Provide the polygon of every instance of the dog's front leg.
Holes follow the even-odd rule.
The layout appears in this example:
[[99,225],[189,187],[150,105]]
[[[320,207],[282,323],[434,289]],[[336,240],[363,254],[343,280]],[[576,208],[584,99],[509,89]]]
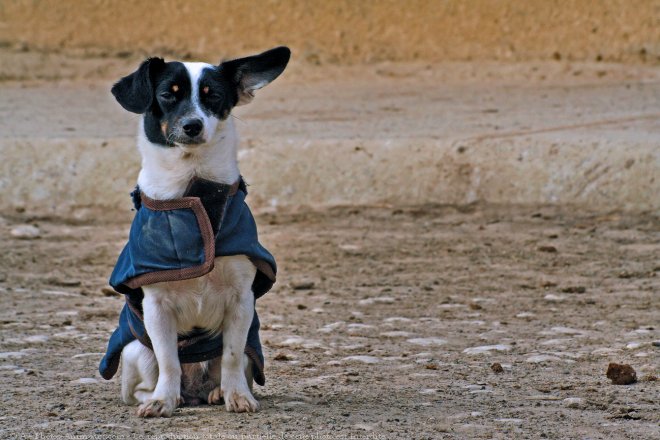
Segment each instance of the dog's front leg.
[[170,417],[180,401],[181,368],[178,357],[177,346],[177,326],[176,315],[169,303],[160,293],[144,287],[145,295],[143,301],[144,323],[152,344],[153,349],[158,365],[158,380],[151,399],[139,406],[137,414],[141,417]]
[[221,392],[225,402],[226,410],[234,412],[256,412],[259,408],[259,404],[252,394],[248,385],[245,373],[245,358],[244,351],[248,333],[254,312],[254,302],[252,290],[248,287],[245,292],[236,292],[236,302],[226,309],[223,324],[223,351],[221,363]]

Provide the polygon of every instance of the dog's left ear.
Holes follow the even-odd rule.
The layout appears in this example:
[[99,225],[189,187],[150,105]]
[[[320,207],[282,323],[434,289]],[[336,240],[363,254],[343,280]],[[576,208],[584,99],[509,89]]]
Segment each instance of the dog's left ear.
[[254,92],[270,83],[282,73],[287,65],[290,58],[291,52],[288,47],[281,46],[253,56],[222,62],[219,67],[220,72],[225,75],[236,85],[238,94],[238,101],[236,105],[246,104],[251,101],[254,96]]

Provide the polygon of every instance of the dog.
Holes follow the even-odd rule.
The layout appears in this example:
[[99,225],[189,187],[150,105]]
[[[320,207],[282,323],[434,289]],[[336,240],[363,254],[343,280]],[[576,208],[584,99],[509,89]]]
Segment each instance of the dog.
[[244,200],[248,192],[237,165],[237,136],[231,116],[232,107],[250,102],[257,90],[267,85],[283,72],[290,58],[290,49],[278,47],[257,55],[222,62],[218,66],[204,63],[166,62],[161,58],[148,58],[133,73],[119,80],[112,88],[112,93],[123,109],[142,115],[137,142],[142,161],[136,188],[132,195],[137,212],[125,247],[120,256],[110,279],[110,285],[126,297],[126,302],[99,369],[103,378],[110,379],[122,364],[121,397],[126,404],[138,406],[137,415],[141,417],[170,417],[180,404],[223,404],[229,412],[256,412],[260,407],[252,392],[252,381],[263,385],[263,358],[258,334],[259,322],[255,309],[255,300],[269,290],[275,280],[276,265],[272,256],[258,241],[254,220]]

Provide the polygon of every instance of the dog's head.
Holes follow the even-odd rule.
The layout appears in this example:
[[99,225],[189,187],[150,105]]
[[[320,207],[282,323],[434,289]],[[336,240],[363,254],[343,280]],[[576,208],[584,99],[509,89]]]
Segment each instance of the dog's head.
[[166,62],[161,58],[149,58],[141,64],[137,71],[123,78],[113,86],[112,93],[125,110],[144,115],[144,127],[147,138],[154,144],[165,146],[202,144],[212,139],[219,121],[226,119],[234,106],[247,103],[253,98],[254,92],[271,82],[283,72],[290,58],[290,50],[285,47],[279,47],[254,56],[222,62],[219,66],[203,63]]

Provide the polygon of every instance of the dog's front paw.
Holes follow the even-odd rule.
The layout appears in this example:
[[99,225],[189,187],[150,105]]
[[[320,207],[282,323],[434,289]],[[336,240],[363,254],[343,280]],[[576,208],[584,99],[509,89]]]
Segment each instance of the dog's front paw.
[[220,391],[224,397],[226,410],[229,412],[257,412],[260,407],[259,403],[252,395],[247,387],[241,391],[237,389]]
[[178,405],[180,399],[167,399],[163,400],[157,399],[151,399],[139,406],[137,411],[137,415],[144,418],[151,417],[171,417],[175,409]]

